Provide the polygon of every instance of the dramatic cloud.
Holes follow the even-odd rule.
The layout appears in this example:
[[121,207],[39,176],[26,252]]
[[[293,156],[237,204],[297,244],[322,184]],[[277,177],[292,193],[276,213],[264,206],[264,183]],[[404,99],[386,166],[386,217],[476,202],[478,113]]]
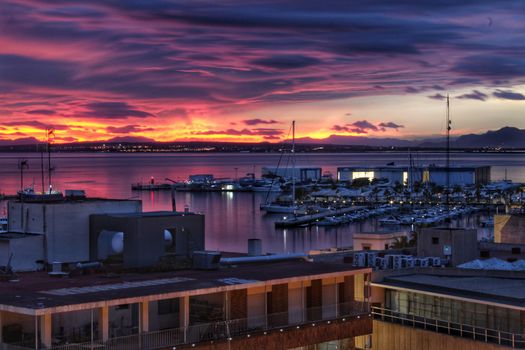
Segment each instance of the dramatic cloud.
[[364,130],[359,128],[352,127],[347,125],[343,126],[339,125],[333,125],[331,129],[337,132],[354,133],[360,134],[364,134],[368,133]]
[[262,136],[266,138],[269,137],[278,137],[283,135],[283,131],[278,129],[266,128],[261,128],[249,129],[245,128],[240,130],[236,129],[216,130],[211,130],[195,132],[192,134],[197,135],[217,135],[240,136]]
[[468,99],[484,101],[488,98],[488,95],[477,90],[473,90],[472,93],[471,93],[464,94],[456,97],[459,99]]
[[499,89],[494,92],[493,93],[494,96],[501,99],[512,100],[525,100],[525,96],[521,93],[516,92],[509,90],[501,90]]
[[30,127],[36,129],[44,130],[49,129],[62,130],[66,130],[70,128],[70,126],[63,124],[46,123],[34,120],[30,120],[26,121],[20,120],[21,121],[0,122],[0,124],[4,126],[19,127]]
[[261,124],[278,124],[279,122],[275,120],[271,119],[268,120],[256,118],[257,119],[247,119],[242,121],[245,125],[252,126],[258,125]]
[[343,125],[332,125],[331,130],[338,132],[352,133],[357,134],[366,134],[370,132],[384,132],[388,129],[392,129],[397,130],[405,126],[392,122],[381,122],[376,125],[365,120],[355,122]]
[[[117,134],[136,134],[156,140],[192,139],[198,129],[211,139],[241,136],[257,141],[281,137],[250,128],[287,122],[295,115],[304,116],[300,128],[301,136],[325,136],[331,131],[354,133],[394,132],[400,128],[362,121],[345,125],[346,107],[361,115],[371,115],[366,109],[377,109],[380,100],[405,99],[408,105],[421,104],[402,120],[404,132],[412,134],[426,130],[423,95],[440,101],[445,98],[443,91],[453,91],[461,99],[487,100],[488,96],[481,92],[501,88],[492,94],[499,99],[520,100],[523,95],[517,92],[525,82],[525,3],[521,0],[437,1],[341,0],[313,1],[164,1],[111,1],[89,0],[77,2],[34,0],[3,0],[0,13],[0,124],[17,119],[72,127],[56,139],[72,137],[81,140],[108,139]],[[43,126],[10,125],[6,133],[23,132],[30,136]],[[241,119],[247,115],[271,115],[273,119]],[[226,129],[235,122],[248,128]],[[362,104],[352,105],[354,99],[365,98]],[[389,115],[385,107],[374,115]],[[479,125],[493,123],[487,119]]]
[[400,128],[404,128],[404,126],[402,125],[397,124],[393,122],[382,122],[378,124],[378,127],[385,128],[396,129],[396,130]]
[[24,112],[27,114],[36,115],[47,115],[47,116],[56,114],[56,112],[52,110],[44,109],[39,109],[35,110],[32,110]]
[[154,128],[150,128],[138,125],[128,125],[119,127],[110,126],[106,128],[107,133],[120,134],[134,133],[141,132],[150,131],[154,130]]
[[251,62],[251,63],[269,68],[280,69],[294,69],[303,68],[321,63],[317,58],[299,55],[280,55],[278,56],[266,57],[257,59]]
[[350,125],[354,127],[359,129],[364,130],[378,131],[379,129],[378,127],[371,123],[365,120],[361,120],[363,121],[358,121],[351,124]]
[[436,94],[428,96],[427,97],[431,99],[438,100],[445,100],[446,98],[446,96],[442,94],[438,93],[436,93]]
[[135,109],[128,104],[124,102],[95,102],[84,105],[89,110],[81,115],[91,118],[114,119],[141,118],[152,117],[154,116],[150,113]]

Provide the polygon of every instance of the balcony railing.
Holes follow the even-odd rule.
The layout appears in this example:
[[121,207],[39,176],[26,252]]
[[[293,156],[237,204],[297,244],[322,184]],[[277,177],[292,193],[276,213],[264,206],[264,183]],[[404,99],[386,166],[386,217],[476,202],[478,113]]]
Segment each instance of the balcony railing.
[[392,323],[395,323],[410,327],[466,338],[487,343],[491,343],[521,349],[525,349],[525,335],[502,331],[449,321],[423,317],[410,314],[406,314],[388,309],[376,307],[371,308],[374,319]]
[[[371,316],[369,304],[361,302],[349,302],[305,309],[291,310],[287,312],[267,314],[256,317],[191,325],[187,327],[156,331],[115,338],[111,338],[106,342],[97,341],[54,346],[50,350],[86,350],[90,349],[101,350],[153,350],[185,344],[194,344],[216,340],[226,340],[241,336],[248,336],[300,327],[304,325],[322,322],[342,321]],[[23,346],[12,344],[4,344],[6,350],[26,350],[34,347]],[[46,349],[42,345],[40,349]]]

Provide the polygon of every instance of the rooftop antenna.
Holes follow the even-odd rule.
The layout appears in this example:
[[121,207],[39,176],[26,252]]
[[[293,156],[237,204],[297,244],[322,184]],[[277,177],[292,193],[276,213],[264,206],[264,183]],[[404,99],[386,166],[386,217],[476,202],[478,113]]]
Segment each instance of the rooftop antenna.
[[53,128],[49,128],[48,130],[47,128],[47,141],[48,161],[48,172],[49,190],[49,194],[51,194],[52,190],[52,169],[53,171],[51,164],[51,146],[54,135],[55,130]]
[[293,120],[292,123],[292,151],[291,149],[292,155],[292,208],[293,206],[295,209],[296,194],[295,171],[295,120]]
[[451,128],[450,111],[450,107],[449,96],[447,92],[446,107],[446,200],[447,214],[450,209],[450,197],[449,199],[450,185],[450,134]]
[[24,170],[29,168],[29,164],[27,159],[20,159],[18,164],[18,168],[20,171],[20,190],[21,192],[24,191]]
[[[44,180],[45,182],[44,163],[44,142],[40,143],[40,152],[41,178],[42,194],[45,193],[45,185]],[[38,148],[38,145],[37,146]]]

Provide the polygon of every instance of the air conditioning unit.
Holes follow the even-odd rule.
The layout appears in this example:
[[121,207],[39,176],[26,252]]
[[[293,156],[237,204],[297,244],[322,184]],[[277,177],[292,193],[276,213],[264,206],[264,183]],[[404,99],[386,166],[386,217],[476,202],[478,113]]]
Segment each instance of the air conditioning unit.
[[434,267],[440,267],[442,265],[441,262],[441,258],[437,257],[433,257],[429,258],[430,261],[430,265]]
[[366,261],[366,253],[362,252],[357,252],[359,253],[354,253],[354,257],[353,266],[358,267],[365,267]]
[[367,252],[367,267],[374,267],[375,260],[377,256],[377,253],[375,252]]
[[427,258],[419,258],[419,263],[420,261],[419,266],[422,267],[429,267],[429,259]]
[[416,263],[415,259],[411,256],[408,257],[404,259],[406,268],[411,268],[415,267],[415,263]]
[[393,268],[394,261],[394,257],[395,255],[390,254],[386,254],[385,256],[385,260],[386,268]]
[[203,270],[215,270],[220,268],[221,252],[212,251],[193,251],[193,268]]
[[392,268],[395,269],[400,269],[404,266],[402,266],[403,258],[405,258],[401,255],[396,255],[394,256],[393,257],[393,261]]

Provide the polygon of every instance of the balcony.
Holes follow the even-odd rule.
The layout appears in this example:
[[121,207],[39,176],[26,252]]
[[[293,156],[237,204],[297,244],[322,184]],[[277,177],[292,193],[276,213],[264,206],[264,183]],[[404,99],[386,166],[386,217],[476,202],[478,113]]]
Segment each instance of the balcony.
[[416,328],[425,330],[469,339],[482,342],[496,344],[513,348],[521,349],[525,349],[525,335],[480,327],[471,325],[436,319],[422,317],[398,312],[388,309],[377,307],[372,307],[371,311],[374,319],[380,321],[400,324],[404,326]]
[[[215,341],[229,341],[236,340],[242,337],[247,338],[300,330],[306,327],[327,326],[363,319],[367,319],[371,316],[369,304],[361,302],[350,302],[309,308],[302,310],[268,314],[257,317],[221,321],[210,323],[196,324],[181,328],[177,328],[131,335],[127,336],[112,338],[105,342],[101,342],[94,340],[89,342],[64,344],[53,346],[50,350],[84,350],[88,349],[107,350],[142,350],[159,349],[187,344],[191,345]],[[36,349],[34,340],[19,344],[3,344],[3,350],[19,350]],[[40,343],[39,349],[46,349]]]

